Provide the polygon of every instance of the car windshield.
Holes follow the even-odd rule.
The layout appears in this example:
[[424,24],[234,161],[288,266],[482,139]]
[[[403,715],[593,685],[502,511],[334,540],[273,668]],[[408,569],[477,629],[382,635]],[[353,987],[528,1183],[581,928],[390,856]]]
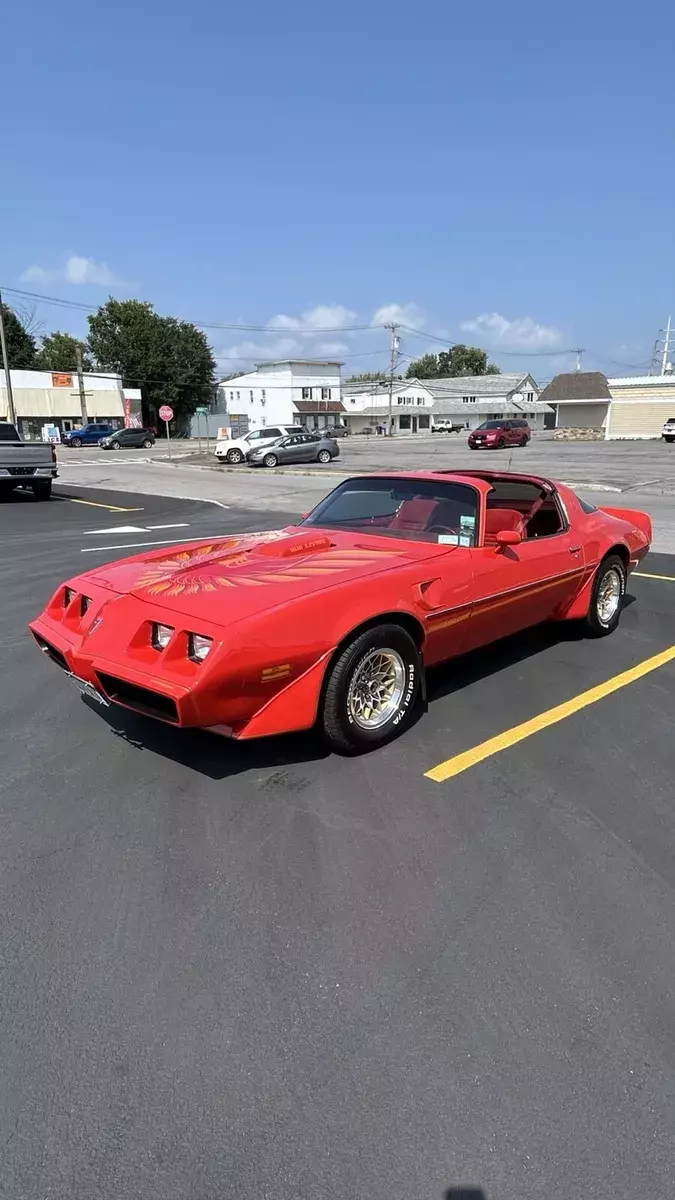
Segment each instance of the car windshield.
[[504,422],[499,420],[487,420],[480,425],[476,428],[480,430],[491,429],[498,429],[503,427]]
[[362,532],[403,539],[469,547],[475,545],[478,508],[478,493],[468,485],[429,480],[372,478],[350,480],[337,488],[303,521],[302,525]]

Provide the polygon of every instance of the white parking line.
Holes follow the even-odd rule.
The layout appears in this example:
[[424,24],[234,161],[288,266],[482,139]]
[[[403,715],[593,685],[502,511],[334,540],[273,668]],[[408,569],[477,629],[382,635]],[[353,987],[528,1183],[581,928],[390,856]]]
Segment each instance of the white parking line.
[[166,539],[153,541],[80,548],[80,553],[100,552],[119,549],[124,550],[131,548],[143,547],[156,545],[175,544],[186,542],[211,541],[215,543],[227,537],[227,534],[219,533],[204,537],[190,537]]
[[151,531],[169,529],[188,528],[190,523],[184,522],[182,523],[177,523],[143,526],[114,526],[96,530],[82,531],[87,535],[126,534],[147,532]]

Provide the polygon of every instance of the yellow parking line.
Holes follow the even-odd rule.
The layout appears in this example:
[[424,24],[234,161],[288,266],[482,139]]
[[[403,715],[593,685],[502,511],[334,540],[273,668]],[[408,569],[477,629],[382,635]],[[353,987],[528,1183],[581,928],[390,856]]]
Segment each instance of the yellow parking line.
[[675,659],[675,645],[650,658],[596,686],[518,725],[442,762],[425,773],[426,777],[440,783],[455,776],[485,759],[566,718],[618,690],[630,684]]
[[111,512],[130,512],[143,511],[143,507],[128,507],[116,506],[73,497],[63,497],[68,501],[94,507],[103,508]]
[[648,573],[644,572],[633,572],[632,575],[645,578],[662,580],[675,582],[675,576]]

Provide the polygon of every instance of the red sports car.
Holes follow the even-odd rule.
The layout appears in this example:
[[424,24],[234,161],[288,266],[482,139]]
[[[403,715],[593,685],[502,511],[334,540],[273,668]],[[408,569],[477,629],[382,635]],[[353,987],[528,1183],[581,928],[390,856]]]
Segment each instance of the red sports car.
[[202,727],[232,738],[246,739],[320,726],[335,749],[352,754],[383,744],[405,729],[424,696],[424,668],[546,620],[580,620],[593,637],[608,634],[618,626],[628,573],[648,551],[651,535],[650,516],[638,511],[591,507],[567,488],[535,476],[488,470],[399,473],[356,477],[342,482],[299,524],[279,531],[231,536],[143,554],[102,566],[65,582],[30,627],[39,646],[89,694],[178,726]]

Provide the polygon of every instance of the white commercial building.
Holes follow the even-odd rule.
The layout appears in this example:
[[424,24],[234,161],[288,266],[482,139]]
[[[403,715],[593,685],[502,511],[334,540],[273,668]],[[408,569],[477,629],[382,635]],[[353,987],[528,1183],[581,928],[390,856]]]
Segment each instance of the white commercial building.
[[233,433],[238,435],[250,428],[271,425],[302,424],[311,429],[333,426],[341,422],[342,415],[340,362],[293,359],[258,363],[254,370],[221,382],[218,387],[218,409],[228,414]]
[[[20,436],[25,440],[40,440],[45,424],[55,425],[62,433],[84,424],[77,375],[73,373],[25,370],[16,369],[10,372],[15,415]],[[141,389],[123,389],[121,376],[111,373],[83,374],[87,422],[110,422],[115,427],[140,423],[141,403]],[[4,371],[0,370],[0,420],[9,420],[9,407]]]
[[[553,423],[553,409],[539,401],[540,388],[529,374],[514,373],[435,379],[394,379],[391,408],[393,432],[399,434],[428,433],[438,421],[451,421],[454,426],[473,429],[487,419],[515,417],[526,418],[534,430]],[[385,431],[389,421],[389,384],[386,379],[379,382],[347,382],[342,386],[346,421],[352,433]]]

